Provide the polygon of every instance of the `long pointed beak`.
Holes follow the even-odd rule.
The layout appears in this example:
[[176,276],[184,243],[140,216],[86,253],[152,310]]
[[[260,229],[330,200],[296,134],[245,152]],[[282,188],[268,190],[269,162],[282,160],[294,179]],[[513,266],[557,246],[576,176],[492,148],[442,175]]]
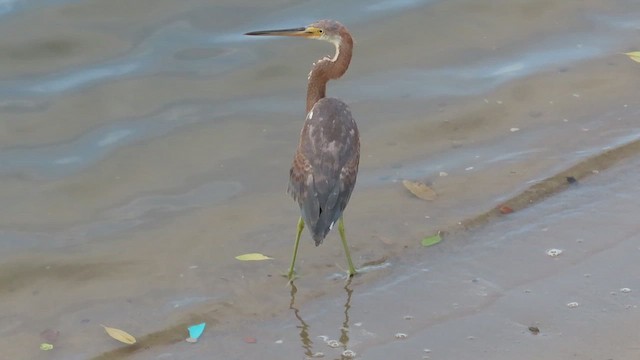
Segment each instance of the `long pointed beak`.
[[306,37],[310,37],[314,35],[312,32],[307,31],[307,28],[303,27],[298,28],[284,29],[274,30],[270,30],[256,31],[245,33],[245,35],[258,36],[289,36]]

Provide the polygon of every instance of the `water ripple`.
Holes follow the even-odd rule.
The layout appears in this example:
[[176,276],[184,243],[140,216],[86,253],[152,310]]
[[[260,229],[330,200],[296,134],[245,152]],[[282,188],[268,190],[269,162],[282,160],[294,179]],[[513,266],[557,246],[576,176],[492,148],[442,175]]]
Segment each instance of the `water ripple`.
[[[202,121],[211,119],[214,110],[206,106],[182,103],[169,105],[154,114],[145,117],[117,121],[90,131],[70,142],[37,147],[17,147],[0,152],[0,173],[14,173],[20,171],[27,171],[38,177],[56,177],[68,175],[98,161],[117,148],[139,141],[164,135],[176,128]],[[224,112],[218,111],[218,115],[224,115]]]
[[79,225],[65,231],[56,232],[20,231],[5,229],[0,229],[0,243],[5,251],[7,248],[26,249],[36,247],[41,250],[45,247],[50,249],[64,247],[86,242],[87,240],[132,229],[138,226],[159,221],[168,215],[199,208],[209,207],[219,204],[241,192],[244,186],[237,182],[213,181],[191,188],[186,191],[177,191],[173,194],[158,194],[139,196],[121,206],[112,208],[100,215],[101,219],[90,223]]
[[39,178],[57,178],[71,175],[98,162],[112,152],[127,145],[163,136],[182,127],[193,124],[218,119],[241,111],[247,113],[255,109],[261,113],[271,112],[280,113],[283,107],[296,107],[295,99],[284,97],[264,97],[249,100],[241,99],[223,102],[213,102],[209,99],[184,101],[167,105],[157,112],[137,118],[121,119],[91,130],[71,141],[34,147],[16,147],[0,151],[0,174],[26,173]]
[[[388,99],[390,93],[395,93],[398,98],[410,93],[412,97],[429,98],[440,96],[469,96],[487,92],[507,82],[536,73],[604,54],[606,51],[603,47],[576,45],[571,46],[560,45],[550,48],[546,46],[536,49],[531,49],[523,53],[515,54],[509,58],[499,59],[488,59],[462,67],[453,67],[434,69],[422,69],[418,68],[397,70],[374,75],[365,79],[350,80],[337,85],[336,88],[358,86],[361,90],[353,93],[349,96],[355,100],[363,100],[375,98],[381,98]],[[399,89],[391,92],[389,87]]]
[[[128,77],[162,73],[181,73],[185,74],[210,75],[221,73],[231,70],[249,61],[245,53],[233,47],[223,46],[225,34],[218,36],[214,34],[204,33],[192,28],[184,21],[176,21],[159,28],[140,43],[125,54],[117,58],[97,64],[91,64],[76,67],[70,70],[39,76],[25,76],[18,78],[0,80],[0,94],[5,94],[13,96],[31,97],[46,94],[62,95],[62,93],[77,90],[96,83],[104,83],[108,81]],[[208,52],[210,56],[186,58],[179,55],[194,49]]]
[[18,0],[0,0],[0,17],[4,16],[14,11],[16,7],[18,4]]
[[129,61],[128,63],[103,66],[76,71],[61,75],[53,75],[50,80],[40,81],[37,84],[26,87],[28,92],[47,93],[57,93],[79,87],[86,84],[124,75],[129,74],[140,68],[142,64]]
[[49,7],[59,5],[59,4],[74,3],[78,2],[83,0],[49,0],[45,1],[39,0],[0,0],[0,18],[20,12],[36,8]]

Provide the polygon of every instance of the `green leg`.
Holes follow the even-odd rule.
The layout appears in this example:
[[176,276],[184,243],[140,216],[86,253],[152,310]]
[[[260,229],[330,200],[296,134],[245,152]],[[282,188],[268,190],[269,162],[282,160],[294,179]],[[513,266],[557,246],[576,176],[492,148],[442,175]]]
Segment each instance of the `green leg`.
[[351,277],[355,275],[357,273],[352,262],[349,250],[346,239],[344,225],[344,221],[342,216],[339,221],[338,228],[347,259],[349,267],[349,276]]
[[289,281],[290,280],[292,280],[294,276],[294,267],[296,259],[301,235],[304,228],[304,222],[302,218],[303,217],[300,217],[298,222],[297,229],[297,233],[295,242],[294,246],[294,250],[292,260],[288,274]]

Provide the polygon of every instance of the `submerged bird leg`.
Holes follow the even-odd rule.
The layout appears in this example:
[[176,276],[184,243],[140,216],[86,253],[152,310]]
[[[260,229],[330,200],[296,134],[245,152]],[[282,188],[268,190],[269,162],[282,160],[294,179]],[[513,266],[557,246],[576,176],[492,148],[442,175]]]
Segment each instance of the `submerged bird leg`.
[[350,277],[354,276],[357,272],[352,262],[349,250],[346,239],[344,225],[344,221],[342,215],[339,220],[338,228],[347,259],[349,268],[349,277]]
[[300,240],[302,232],[304,228],[304,220],[300,216],[297,227],[297,233],[294,248],[292,260],[289,271],[287,276],[290,281],[293,280],[294,276],[294,267],[297,255]]

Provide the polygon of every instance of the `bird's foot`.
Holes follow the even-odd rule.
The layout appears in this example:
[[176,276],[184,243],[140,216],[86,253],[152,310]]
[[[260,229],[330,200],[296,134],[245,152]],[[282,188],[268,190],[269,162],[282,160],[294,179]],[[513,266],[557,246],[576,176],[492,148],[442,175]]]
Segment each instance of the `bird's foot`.
[[343,267],[338,264],[335,265],[342,270],[346,275],[346,279],[349,280],[353,278],[354,276],[359,274],[359,272],[352,266],[350,266],[348,270],[344,269]]
[[289,284],[298,277],[294,270],[288,270],[287,272],[283,272],[282,271],[281,276],[286,278],[289,280],[288,283]]

